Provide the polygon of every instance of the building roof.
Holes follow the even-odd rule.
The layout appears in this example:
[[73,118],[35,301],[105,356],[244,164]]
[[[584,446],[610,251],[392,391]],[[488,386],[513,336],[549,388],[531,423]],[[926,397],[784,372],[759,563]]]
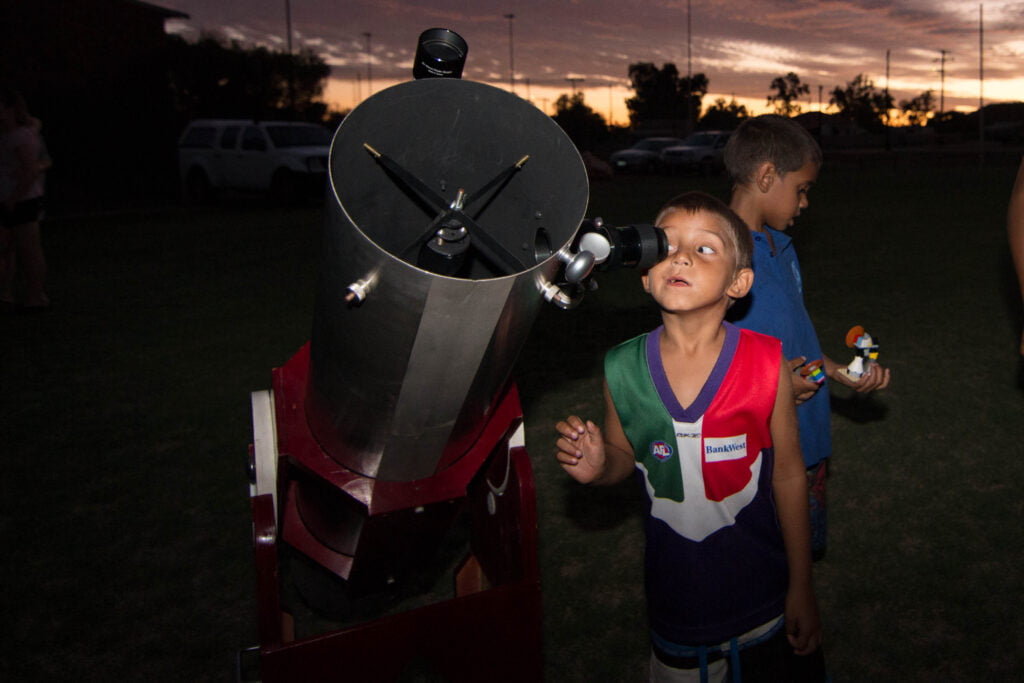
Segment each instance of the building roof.
[[161,7],[157,5],[139,0],[119,0],[127,4],[134,5],[144,9],[150,10],[164,18],[174,18],[187,19],[191,17],[186,13],[167,8]]

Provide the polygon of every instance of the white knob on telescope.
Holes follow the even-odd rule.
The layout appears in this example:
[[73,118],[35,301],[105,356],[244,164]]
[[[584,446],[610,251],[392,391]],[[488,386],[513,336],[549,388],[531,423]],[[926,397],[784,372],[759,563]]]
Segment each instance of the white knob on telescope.
[[603,235],[597,232],[589,232],[580,237],[579,248],[580,252],[587,251],[594,255],[595,263],[600,264],[604,262],[608,258],[611,253],[611,245],[608,239]]

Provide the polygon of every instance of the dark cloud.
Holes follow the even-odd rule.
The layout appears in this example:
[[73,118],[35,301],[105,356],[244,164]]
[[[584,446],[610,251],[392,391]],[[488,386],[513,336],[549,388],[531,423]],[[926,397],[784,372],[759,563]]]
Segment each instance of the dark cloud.
[[[460,32],[471,46],[465,77],[507,85],[509,69],[509,13],[516,14],[512,23],[516,82],[569,89],[566,76],[582,76],[584,89],[624,85],[631,62],[675,63],[684,74],[687,68],[687,4],[686,0],[435,0],[431,2],[290,0],[295,44],[315,49],[333,64],[335,78],[354,79],[366,73],[366,32],[371,33],[373,79],[407,80],[418,33],[428,27],[444,26]],[[882,85],[889,50],[889,77],[897,100],[940,85],[935,59],[943,49],[950,53],[946,76],[946,105],[976,105],[978,6],[959,0],[724,0],[692,0],[692,70],[708,75],[712,91],[763,100],[774,77],[793,70],[814,89],[841,86],[863,72]],[[211,30],[253,43],[284,47],[285,11],[281,0],[167,0],[159,4],[189,13],[192,19],[179,26],[188,33]],[[986,1],[986,91],[990,99],[1021,98],[998,79],[1020,79],[1024,73],[1024,4],[1018,0]]]

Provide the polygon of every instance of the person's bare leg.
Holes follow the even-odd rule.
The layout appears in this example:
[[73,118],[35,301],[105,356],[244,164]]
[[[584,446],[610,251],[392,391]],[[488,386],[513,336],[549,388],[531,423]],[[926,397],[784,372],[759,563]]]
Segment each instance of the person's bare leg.
[[22,272],[24,281],[24,305],[28,307],[44,307],[49,305],[49,299],[45,292],[46,263],[41,241],[40,223],[36,221],[15,228],[17,247],[17,257],[18,265]]
[[15,265],[15,247],[13,230],[0,226],[0,306],[11,309],[14,305],[14,293],[13,289]]

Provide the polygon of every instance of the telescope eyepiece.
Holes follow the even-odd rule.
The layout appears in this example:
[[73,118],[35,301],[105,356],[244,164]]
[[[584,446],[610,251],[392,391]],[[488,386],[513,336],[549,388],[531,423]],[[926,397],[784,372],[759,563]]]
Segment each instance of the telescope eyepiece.
[[460,79],[465,64],[468,48],[466,41],[455,32],[444,28],[433,28],[425,31],[420,35],[414,60],[413,75],[415,79],[432,78],[451,78]]
[[607,240],[607,245],[597,254],[597,269],[603,271],[616,270],[620,268],[636,268],[645,271],[667,256],[667,239],[663,230],[649,224],[637,224],[608,228],[599,219],[588,222],[581,231],[577,249],[598,252],[590,244],[598,244],[597,240],[591,240],[595,233]]

